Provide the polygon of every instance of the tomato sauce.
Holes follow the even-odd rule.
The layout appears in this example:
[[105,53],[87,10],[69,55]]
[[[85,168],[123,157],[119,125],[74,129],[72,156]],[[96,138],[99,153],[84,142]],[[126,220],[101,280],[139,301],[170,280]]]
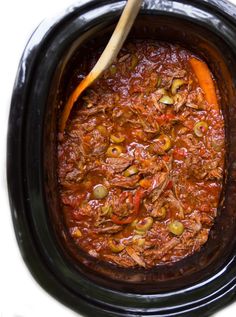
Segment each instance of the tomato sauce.
[[[160,264],[177,261],[199,250],[205,244],[216,216],[224,173],[225,140],[224,129],[224,122],[220,107],[220,98],[215,81],[206,64],[187,50],[179,46],[161,42],[140,40],[128,43],[124,46],[115,62],[92,87],[88,89],[76,104],[63,136],[59,135],[58,142],[58,179],[60,186],[61,209],[70,235],[76,244],[92,256],[121,267],[141,267],[150,268]],[[83,78],[84,66],[95,60],[97,55],[88,54],[80,63],[74,74],[79,74],[76,84]]]

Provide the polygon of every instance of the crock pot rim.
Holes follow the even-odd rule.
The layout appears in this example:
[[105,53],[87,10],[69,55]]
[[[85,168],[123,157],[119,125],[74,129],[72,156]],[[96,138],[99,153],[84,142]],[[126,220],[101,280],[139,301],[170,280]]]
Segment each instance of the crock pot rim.
[[[66,12],[50,22],[46,21],[41,24],[29,41],[22,58],[14,88],[11,106],[11,111],[9,121],[7,159],[7,165],[8,183],[10,202],[15,230],[19,246],[24,259],[31,272],[43,287],[50,293],[57,297],[62,301],[78,311],[78,302],[81,309],[88,315],[92,308],[96,309],[93,303],[85,302],[83,300],[79,301],[77,296],[63,286],[51,272],[47,270],[41,256],[35,248],[35,241],[27,238],[33,236],[27,224],[27,219],[22,217],[23,214],[18,211],[25,208],[24,196],[25,196],[23,185],[25,181],[25,176],[23,173],[21,162],[22,156],[18,154],[21,151],[22,141],[21,137],[24,132],[24,127],[23,125],[24,119],[22,115],[23,106],[26,102],[27,95],[24,90],[24,86],[34,64],[34,60],[37,54],[36,45],[38,49],[42,45],[41,41],[45,41],[45,36],[51,36],[57,26],[57,23],[61,23],[70,16],[81,10],[80,13],[91,5],[96,7],[97,2],[101,5],[109,1],[100,1],[90,0],[77,5],[73,7],[69,10],[69,14]],[[235,289],[235,280],[231,280],[226,289],[219,292],[219,298],[212,300],[211,304],[205,302],[203,308],[207,305],[215,305],[216,309],[221,301],[220,306],[227,301],[232,299]],[[236,8],[232,5],[224,1],[207,1],[205,0],[200,2],[214,8],[219,14],[224,7],[224,2],[228,10],[236,12]],[[234,28],[236,27],[235,21],[230,17],[231,22]],[[20,164],[16,167],[15,161],[19,159]],[[122,316],[122,311],[117,311],[116,314]],[[98,311],[100,316],[103,309],[101,307]],[[170,312],[166,312],[166,316],[172,316]],[[104,309],[104,317],[108,314]],[[72,303],[74,298],[77,304]],[[187,313],[193,310],[188,308]],[[234,262],[233,258],[229,266]],[[201,308],[199,305],[198,315]],[[218,300],[217,306],[214,302]],[[183,308],[181,314],[185,313]],[[14,153],[17,148],[17,155]],[[226,17],[226,13],[223,13],[224,17]],[[23,71],[28,68],[27,72]],[[14,181],[11,180],[14,176]]]

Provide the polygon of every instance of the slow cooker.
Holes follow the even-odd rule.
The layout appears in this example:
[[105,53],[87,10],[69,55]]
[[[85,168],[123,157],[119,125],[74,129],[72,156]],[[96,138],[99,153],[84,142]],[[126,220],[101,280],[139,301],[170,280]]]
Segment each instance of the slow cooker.
[[65,84],[75,61],[74,54],[86,54],[85,45],[97,47],[108,40],[125,4],[122,0],[89,0],[80,2],[52,20],[43,22],[33,34],[26,47],[21,59],[13,91],[8,131],[7,166],[9,195],[15,232],[22,255],[30,271],[41,286],[50,294],[66,305],[86,316],[200,316],[208,316],[234,299],[236,287],[236,205],[236,86],[236,7],[225,0],[200,0],[196,1],[180,0],[145,0],[129,36],[131,38],[147,38],[177,43],[195,52],[207,62],[217,81],[221,96],[221,103],[225,121],[227,155],[226,156],[224,185],[218,210],[218,215],[207,242],[199,252],[190,257],[171,265],[165,265],[149,270],[129,270],[116,268],[100,262],[73,248],[66,249],[67,235],[59,210],[56,151],[58,117],[60,110],[59,96],[65,94]]

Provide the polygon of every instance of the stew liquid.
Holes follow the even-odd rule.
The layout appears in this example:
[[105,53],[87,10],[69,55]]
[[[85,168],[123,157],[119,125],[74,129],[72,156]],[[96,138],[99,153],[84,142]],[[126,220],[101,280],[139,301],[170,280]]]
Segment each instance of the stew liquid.
[[[149,268],[164,263],[177,261],[199,250],[206,241],[217,214],[217,208],[222,186],[225,150],[224,141],[224,122],[220,107],[218,91],[213,77],[206,64],[184,48],[176,45],[152,41],[134,41],[125,45],[116,61],[92,87],[80,99],[75,106],[63,136],[59,134],[58,143],[58,173],[62,210],[66,225],[75,244],[87,252],[92,256],[122,267],[132,267],[137,266]],[[79,64],[72,77],[77,79],[76,85],[85,75],[84,67],[92,68],[96,55],[87,55]]]

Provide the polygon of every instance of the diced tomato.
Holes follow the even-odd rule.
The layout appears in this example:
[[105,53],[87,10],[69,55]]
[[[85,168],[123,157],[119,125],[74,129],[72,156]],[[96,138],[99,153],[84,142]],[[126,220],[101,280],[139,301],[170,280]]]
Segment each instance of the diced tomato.
[[202,148],[200,150],[200,155],[202,156],[206,154],[206,149]]
[[194,124],[196,124],[191,120],[185,120],[183,123],[184,126],[191,130],[194,128]]
[[72,207],[73,208],[78,208],[83,200],[85,199],[86,194],[84,193],[85,194],[77,195],[68,195],[62,196],[62,201],[64,205],[67,205]]
[[186,149],[182,148],[175,148],[173,152],[173,158],[176,160],[182,160],[187,157],[187,153]]
[[175,119],[176,117],[173,113],[169,113],[165,115],[167,121],[168,120],[169,121]]
[[205,212],[209,212],[211,210],[211,206],[210,208],[209,204],[205,203],[202,203],[200,207],[199,206],[200,211]]
[[158,117],[157,120],[159,124],[162,124],[166,122],[166,123],[172,120],[176,117],[174,114],[170,113],[166,114],[163,114]]
[[151,182],[152,183],[150,179],[142,179],[139,181],[139,185],[144,188],[147,189],[151,186]]
[[169,156],[167,155],[166,155],[162,156],[162,157],[165,162],[169,162]]

